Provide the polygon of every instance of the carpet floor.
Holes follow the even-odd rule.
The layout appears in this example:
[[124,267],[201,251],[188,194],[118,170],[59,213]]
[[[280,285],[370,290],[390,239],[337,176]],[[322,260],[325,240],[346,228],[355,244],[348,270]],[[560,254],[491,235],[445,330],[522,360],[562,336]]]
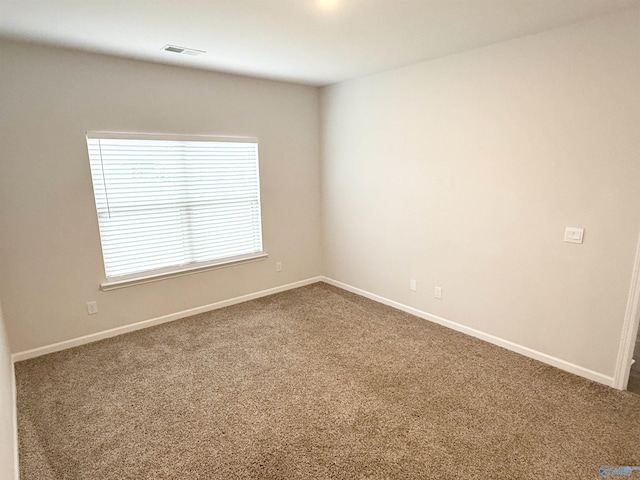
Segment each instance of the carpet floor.
[[598,479],[600,466],[640,466],[640,395],[617,391],[319,282],[305,287],[16,364],[21,476],[22,480],[234,479]]

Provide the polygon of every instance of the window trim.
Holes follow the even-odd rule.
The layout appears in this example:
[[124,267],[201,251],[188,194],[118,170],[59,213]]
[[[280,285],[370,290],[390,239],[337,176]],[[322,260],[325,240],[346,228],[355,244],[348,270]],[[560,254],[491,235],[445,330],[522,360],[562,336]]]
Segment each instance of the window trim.
[[121,132],[107,131],[86,131],[86,137],[90,139],[112,139],[151,140],[186,141],[204,141],[227,142],[236,142],[259,143],[258,137],[240,136],[227,136],[205,135],[192,135],[170,134],[142,133]]
[[[270,256],[265,250],[263,245],[262,251],[249,254],[178,266],[169,266],[164,268],[121,276],[108,278],[103,270],[105,281],[100,283],[100,290],[105,292],[159,281],[172,278],[196,274],[212,270],[230,267],[265,260]],[[144,140],[193,141],[238,142],[259,143],[258,137],[237,136],[193,135],[120,132],[110,131],[85,131],[85,139],[121,139]],[[262,204],[261,185],[260,179],[258,176],[258,192],[260,204]],[[92,189],[94,188],[92,177]]]
[[178,269],[174,267],[167,267],[167,271],[143,275],[139,274],[134,274],[127,276],[131,278],[119,277],[117,280],[101,282],[100,286],[100,290],[105,292],[142,284],[150,283],[176,277],[191,275],[207,271],[260,261],[268,258],[269,254],[263,251],[258,253],[209,262],[192,266],[184,266]]

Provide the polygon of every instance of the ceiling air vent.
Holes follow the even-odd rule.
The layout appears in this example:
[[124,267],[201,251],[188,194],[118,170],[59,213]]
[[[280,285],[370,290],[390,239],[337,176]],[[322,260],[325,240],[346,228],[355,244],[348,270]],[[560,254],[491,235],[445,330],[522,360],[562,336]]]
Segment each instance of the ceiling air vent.
[[201,55],[206,53],[206,51],[199,50],[173,45],[167,45],[163,46],[163,50],[169,52],[186,55],[195,56]]

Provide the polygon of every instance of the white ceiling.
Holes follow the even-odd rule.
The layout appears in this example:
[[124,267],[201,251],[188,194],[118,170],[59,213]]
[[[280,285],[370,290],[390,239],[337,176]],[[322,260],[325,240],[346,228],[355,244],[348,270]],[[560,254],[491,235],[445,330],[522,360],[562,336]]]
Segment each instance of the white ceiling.
[[[58,45],[140,59],[284,80],[315,85],[326,85],[372,73],[454,53],[580,21],[640,5],[640,0],[340,0],[337,9],[319,9],[315,0],[0,0],[0,36]],[[192,57],[161,51],[166,43],[207,51],[206,55]]]

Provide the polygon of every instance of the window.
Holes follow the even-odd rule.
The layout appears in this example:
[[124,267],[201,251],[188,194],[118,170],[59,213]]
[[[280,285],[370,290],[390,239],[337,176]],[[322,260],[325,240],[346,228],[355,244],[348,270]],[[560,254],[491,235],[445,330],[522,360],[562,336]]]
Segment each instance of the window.
[[89,133],[87,141],[107,283],[102,286],[132,283],[141,278],[151,279],[179,272],[267,257],[262,251],[258,148],[256,139],[226,139],[211,137],[190,137]]

